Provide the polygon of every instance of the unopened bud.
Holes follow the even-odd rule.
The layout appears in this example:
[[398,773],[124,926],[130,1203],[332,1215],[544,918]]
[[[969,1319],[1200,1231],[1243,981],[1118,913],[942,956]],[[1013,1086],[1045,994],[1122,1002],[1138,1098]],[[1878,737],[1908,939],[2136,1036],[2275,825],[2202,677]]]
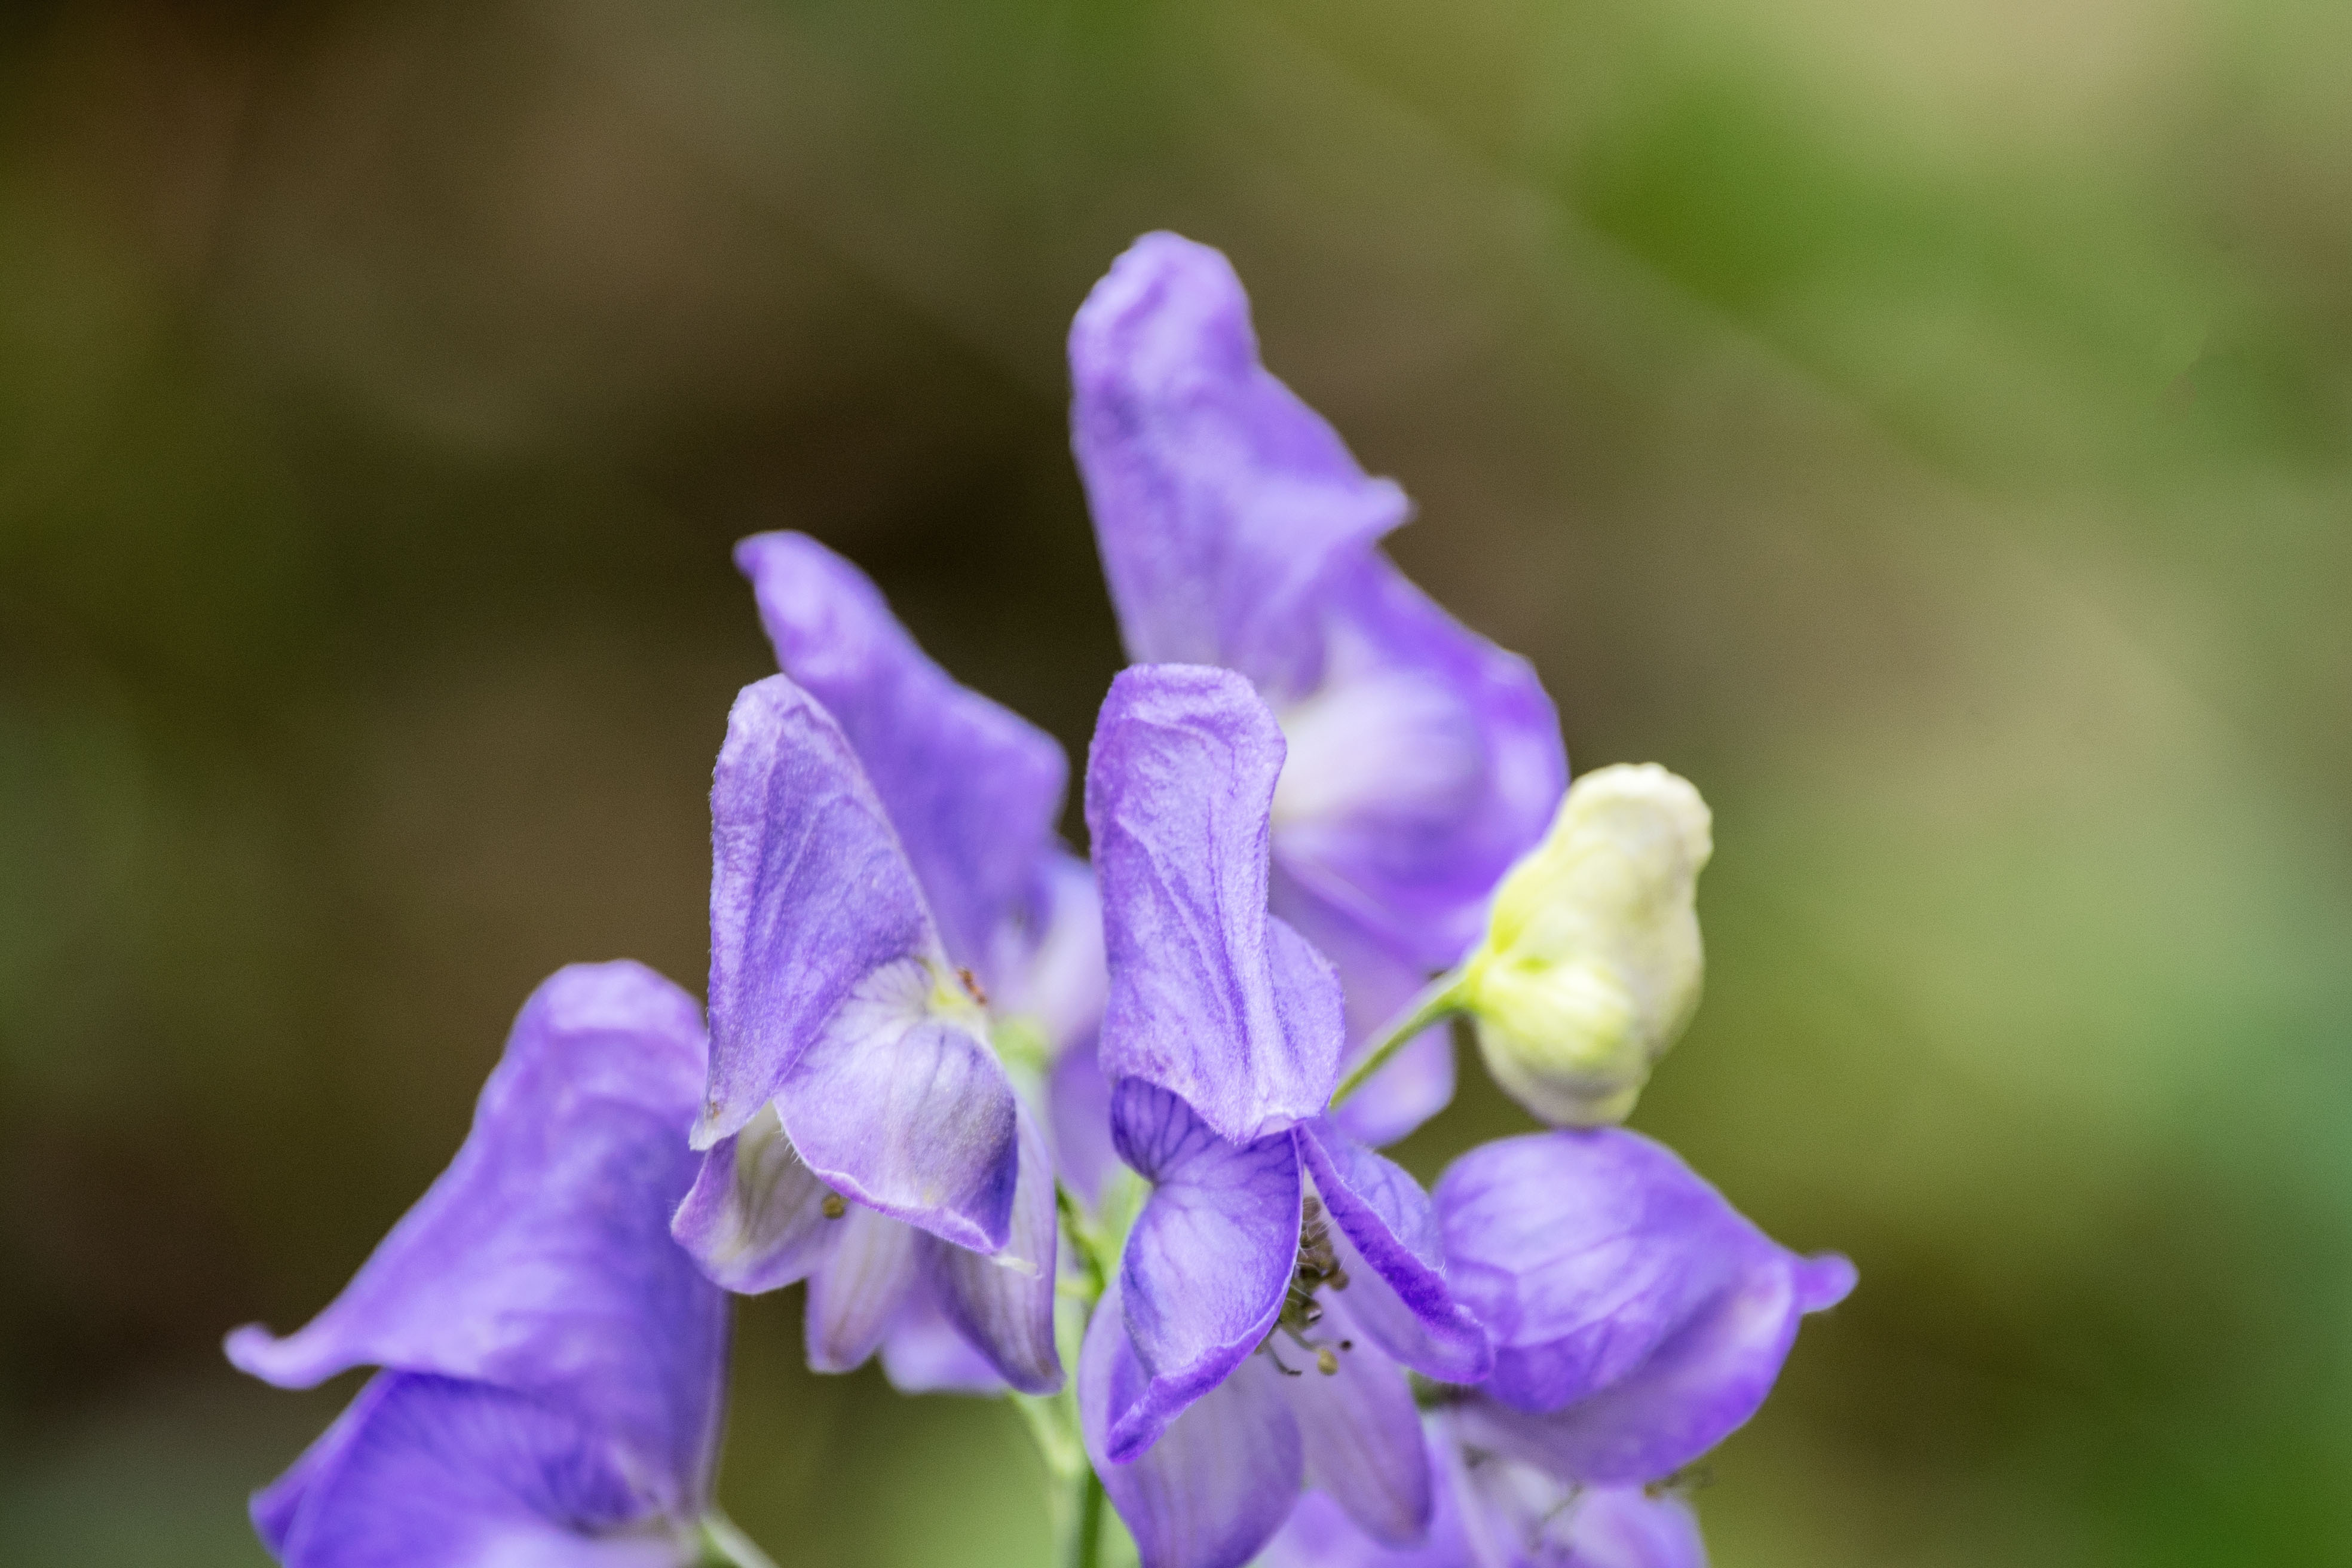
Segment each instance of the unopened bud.
[[1556,1125],[1588,1126],[1619,1122],[1630,1112],[1653,1065],[1682,1033],[1698,1005],[1704,961],[1695,905],[1696,879],[1711,854],[1710,814],[1691,784],[1654,764],[1611,766],[1580,777],[1568,792],[1544,840],[1507,874],[1496,892],[1486,934],[1464,968],[1463,1006],[1472,1015],[1484,1059],[1497,1083],[1536,1115]]

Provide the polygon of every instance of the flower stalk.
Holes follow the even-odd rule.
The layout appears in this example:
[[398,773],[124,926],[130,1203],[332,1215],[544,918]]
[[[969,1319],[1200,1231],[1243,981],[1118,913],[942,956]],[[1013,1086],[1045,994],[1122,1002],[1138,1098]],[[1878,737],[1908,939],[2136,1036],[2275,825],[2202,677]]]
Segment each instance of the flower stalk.
[[1458,968],[1435,978],[1385,1026],[1372,1047],[1336,1087],[1328,1104],[1335,1110],[1405,1046],[1432,1026],[1465,1012],[1465,973]]
[[697,1568],[776,1568],[776,1564],[726,1516],[714,1509],[701,1519],[696,1536],[699,1553]]

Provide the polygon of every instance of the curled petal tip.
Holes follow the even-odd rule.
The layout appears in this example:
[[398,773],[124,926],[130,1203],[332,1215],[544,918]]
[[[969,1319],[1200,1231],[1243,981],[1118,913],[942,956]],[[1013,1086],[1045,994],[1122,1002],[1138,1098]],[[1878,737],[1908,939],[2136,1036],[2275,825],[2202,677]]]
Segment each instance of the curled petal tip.
[[1800,1311],[1810,1313],[1823,1310],[1840,1303],[1850,1295],[1858,1283],[1858,1271],[1851,1260],[1840,1254],[1825,1253],[1798,1260],[1795,1271],[1796,1291]]
[[301,1386],[294,1359],[285,1353],[288,1342],[272,1334],[260,1323],[248,1323],[233,1330],[225,1336],[222,1348],[228,1362],[240,1372],[279,1386]]

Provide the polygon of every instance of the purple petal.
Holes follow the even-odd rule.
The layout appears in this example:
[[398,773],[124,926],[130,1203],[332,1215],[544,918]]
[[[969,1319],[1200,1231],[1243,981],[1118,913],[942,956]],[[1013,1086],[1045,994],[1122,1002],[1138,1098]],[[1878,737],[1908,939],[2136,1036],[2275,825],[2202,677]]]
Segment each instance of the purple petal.
[[1006,1383],[939,1309],[930,1291],[917,1291],[883,1341],[879,1355],[885,1373],[894,1389],[908,1394],[940,1393],[987,1396],[1006,1393]]
[[1453,1287],[1493,1335],[1498,1358],[1488,1393],[1530,1412],[1555,1409],[1628,1374],[1752,1265],[1778,1250],[1665,1148],[1630,1131],[1610,1130],[1528,1135],[1487,1143],[1458,1159],[1440,1179],[1437,1200]]
[[800,1160],[772,1106],[737,1134],[722,1139],[706,1153],[694,1185],[672,1219],[672,1234],[712,1281],[736,1293],[757,1295],[803,1279],[827,1257],[839,1230],[823,1213],[823,1201],[831,1189]]
[[1072,1044],[1056,1058],[1046,1083],[1055,1167],[1064,1184],[1089,1206],[1099,1202],[1104,1180],[1118,1163],[1110,1127],[1110,1086],[1101,1071],[1096,1040],[1090,1036]]
[[1142,1078],[1182,1096],[1219,1134],[1242,1142],[1320,1112],[1333,1085],[1342,1030],[1338,981],[1299,937],[1267,914],[1267,811],[1284,748],[1273,719],[1244,681],[1224,670],[1164,666],[1131,668],[1118,678],[1103,707],[1088,763],[1087,813],[1103,900],[1111,987],[1102,1031],[1103,1068],[1111,1078]]
[[1670,1475],[1719,1444],[1760,1409],[1787,1358],[1804,1311],[1806,1260],[1784,1254],[1762,1259],[1697,1312],[1631,1373],[1550,1414],[1531,1414],[1483,1396],[1466,1403],[1460,1413],[1465,1436],[1569,1478],[1591,1483],[1642,1484]]
[[1483,1380],[1494,1365],[1487,1332],[1449,1289],[1437,1215],[1429,1198],[1402,1168],[1339,1134],[1328,1121],[1303,1125],[1298,1146],[1338,1232],[1342,1265],[1349,1278],[1348,1307],[1367,1335],[1408,1366],[1445,1382],[1473,1383]]
[[993,1050],[971,1027],[979,1015],[933,1011],[936,971],[906,959],[872,973],[857,985],[793,1065],[776,1091],[775,1107],[799,1157],[829,1185],[848,1197],[960,1245],[991,1252],[1005,1244],[1019,1167],[1014,1095]]
[[1332,429],[1260,365],[1244,293],[1222,255],[1169,234],[1153,234],[1122,256],[1080,310],[1071,335],[1074,441],[1109,584],[1130,653],[1137,660],[1218,664],[1242,671],[1275,703],[1293,746],[1276,809],[1275,856],[1318,900],[1404,958],[1432,970],[1450,966],[1475,937],[1484,899],[1507,865],[1538,839],[1567,781],[1556,716],[1530,667],[1460,626],[1395,570],[1375,545],[1410,510],[1393,483],[1366,478]]
[[1683,1499],[1670,1492],[1654,1495],[1642,1487],[1591,1487],[1581,1492],[1563,1524],[1573,1551],[1566,1568],[1706,1568],[1707,1557],[1694,1512]]
[[343,1452],[364,1432],[367,1422],[385,1394],[410,1379],[399,1373],[383,1373],[372,1378],[329,1427],[281,1476],[249,1498],[248,1513],[255,1531],[271,1555],[282,1563],[288,1560],[288,1541],[300,1517],[303,1504],[318,1481],[334,1471]]
[[838,725],[810,695],[780,675],[746,687],[734,704],[714,777],[710,973],[711,1052],[708,1097],[693,1141],[699,1149],[741,1129],[775,1094],[788,1071],[862,982],[893,963],[944,963],[924,897],[888,818]]
[[1057,1221],[1053,1167],[1044,1135],[1025,1108],[1019,1112],[1020,1175],[1008,1240],[1000,1253],[986,1256],[932,1239],[926,1242],[924,1265],[939,1308],[1013,1389],[1032,1394],[1052,1394],[1061,1386],[1064,1376],[1055,1342]]
[[1108,1450],[1123,1460],[1150,1446],[1177,1414],[1214,1387],[1257,1347],[1279,1314],[1296,1259],[1303,1185],[1292,1136],[1286,1132],[1243,1146],[1222,1141],[1179,1098],[1139,1079],[1126,1079],[1113,1090],[1113,1124],[1122,1158],[1156,1184],[1129,1237],[1119,1268],[1124,1319],[1144,1381],[1112,1411]]
[[664,1506],[688,1507],[704,1494],[719,1415],[727,1335],[727,1301],[669,1237],[668,1217],[696,1176],[682,1134],[698,1100],[703,1044],[692,998],[641,965],[612,963],[568,967],[547,981],[525,1005],[478,1101],[471,1133],[451,1165],[385,1238],[337,1300],[301,1331],[281,1341],[251,1325],[229,1335],[226,1352],[237,1367],[280,1386],[310,1387],[347,1368],[365,1364],[475,1380],[528,1394],[614,1436],[665,1489]]
[[1411,1545],[1425,1538],[1432,1520],[1432,1486],[1420,1418],[1405,1373],[1369,1337],[1357,1334],[1345,1300],[1328,1295],[1315,1336],[1334,1351],[1339,1371],[1325,1376],[1310,1358],[1290,1359],[1293,1348],[1277,1341],[1272,1352],[1298,1373],[1281,1378],[1281,1392],[1297,1421],[1304,1446],[1307,1483],[1337,1500],[1364,1531],[1391,1546]]
[[1290,754],[1274,805],[1273,855],[1301,892],[1411,963],[1433,971],[1454,963],[1480,933],[1486,899],[1504,871],[1540,839],[1567,784],[1567,765],[1555,711],[1530,666],[1460,626],[1376,552],[1368,552],[1334,577],[1325,608],[1331,648],[1322,686],[1280,712]]
[[993,933],[1028,891],[1032,872],[1050,848],[1068,771],[1061,749],[1050,736],[1004,708],[959,685],[925,655],[891,615],[879,592],[857,568],[803,534],[778,531],[745,539],[736,547],[736,564],[754,584],[760,615],[784,672],[819,700],[846,735],[902,842],[953,961],[988,972]]
[[1008,927],[1004,952],[996,963],[991,994],[993,1015],[1000,1019],[1027,1019],[1056,1054],[1083,1037],[1090,1041],[1099,1024],[1108,993],[1101,902],[1090,864],[1057,848],[1041,862],[1030,907],[1040,914],[1034,933]]
[[1706,1568],[1706,1555],[1689,1506],[1672,1492],[1652,1495],[1641,1488],[1577,1487],[1505,1457],[1481,1451],[1465,1459],[1444,1417],[1430,1421],[1428,1444],[1436,1492],[1427,1540],[1420,1546],[1396,1550],[1373,1540],[1331,1499],[1310,1489],[1261,1559],[1262,1568]]
[[1632,1132],[1614,1130],[1540,1133],[1489,1144],[1455,1162],[1436,1190],[1453,1287],[1486,1325],[1498,1344],[1496,1372],[1475,1409],[1481,1430],[1580,1481],[1649,1481],[1688,1463],[1748,1419],[1761,1404],[1790,1347],[1801,1316],[1832,1304],[1853,1287],[1853,1268],[1840,1258],[1802,1258],[1773,1244],[1668,1151]]
[[1111,1412],[1132,1406],[1142,1395],[1149,1375],[1136,1358],[1123,1325],[1119,1285],[1115,1281],[1094,1312],[1081,1352],[1078,1380],[1079,1412],[1087,1451],[1112,1503],[1136,1540],[1142,1568],[1237,1568],[1248,1562],[1279,1526],[1299,1491],[1304,1464],[1301,1436],[1270,1366],[1249,1364],[1192,1405],[1140,1456],[1122,1462],[1110,1459]]
[[1363,1531],[1340,1505],[1323,1493],[1311,1489],[1302,1496],[1287,1521],[1259,1559],[1260,1568],[1520,1568],[1507,1560],[1493,1565],[1472,1557],[1463,1536],[1451,1490],[1442,1485],[1436,1488],[1428,1538],[1421,1544],[1401,1548],[1386,1546]]
[[803,1326],[810,1369],[822,1373],[846,1373],[863,1364],[878,1347],[919,1285],[918,1231],[861,1205],[852,1205],[835,1224],[841,1233],[825,1262],[810,1278]]
[[257,1497],[253,1510],[265,1539],[288,1568],[472,1568],[488,1562],[527,1568],[678,1568],[694,1559],[690,1542],[679,1529],[663,1527],[593,1426],[529,1396],[481,1384],[386,1372],[373,1381],[336,1425],[277,1486]]
[[1139,661],[1226,664],[1276,692],[1304,692],[1320,680],[1323,640],[1312,605],[1330,568],[1404,520],[1409,503],[1393,483],[1366,478],[1330,426],[1259,364],[1245,294],[1223,255],[1168,233],[1145,235],[1117,261],[1078,312],[1070,335],[1074,444],[1111,592],[1131,657]]

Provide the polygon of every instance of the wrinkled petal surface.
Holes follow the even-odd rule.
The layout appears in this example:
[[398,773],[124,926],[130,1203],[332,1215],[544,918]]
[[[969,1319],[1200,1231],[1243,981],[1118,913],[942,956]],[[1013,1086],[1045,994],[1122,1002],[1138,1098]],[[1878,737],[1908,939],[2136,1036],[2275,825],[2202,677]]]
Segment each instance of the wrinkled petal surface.
[[1284,747],[1272,716],[1245,682],[1227,670],[1155,665],[1123,671],[1103,706],[1089,760],[1086,809],[1103,901],[1110,988],[1099,1048],[1108,1076],[1147,1079],[1184,1098],[1222,1137],[1244,1142],[1320,1112],[1334,1083],[1343,1029],[1338,978],[1297,933],[1267,913],[1267,812]]
[[1109,1498],[1136,1541],[1143,1568],[1237,1568],[1250,1560],[1280,1525],[1300,1488],[1305,1465],[1301,1436],[1270,1366],[1249,1363],[1184,1411],[1141,1456],[1123,1462],[1111,1459],[1112,1413],[1141,1400],[1149,1374],[1135,1356],[1123,1323],[1118,1283],[1113,1282],[1089,1324],[1080,1358],[1078,1390],[1081,1422],[1087,1447]]
[[255,1498],[252,1511],[264,1540],[288,1568],[679,1568],[694,1558],[688,1544],[655,1515],[594,1427],[529,1396],[482,1384],[388,1372],[373,1380],[325,1436],[281,1480]]
[[1332,428],[1260,364],[1246,298],[1229,263],[1215,250],[1163,232],[1145,236],[1118,259],[1078,311],[1070,336],[1074,447],[1129,656],[1139,661],[1226,664],[1277,692],[1305,692],[1320,679],[1322,647],[1312,602],[1332,566],[1403,521],[1410,506],[1392,482],[1366,478]]
[[1125,1460],[1150,1445],[1181,1410],[1216,1386],[1257,1347],[1279,1314],[1297,1252],[1303,1185],[1294,1139],[1287,1132],[1238,1146],[1218,1137],[1180,1098],[1140,1079],[1125,1079],[1113,1089],[1113,1124],[1121,1157],[1155,1184],[1129,1237],[1118,1270],[1124,1322],[1142,1379],[1110,1412],[1107,1451]]
[[694,1142],[701,1149],[743,1128],[773,1097],[788,1072],[861,983],[887,965],[938,960],[940,952],[925,898],[889,819],[839,725],[808,693],[781,675],[745,687],[733,706],[712,787],[713,849],[709,982],[711,1047],[708,1095]]
[[999,1060],[980,1033],[977,1011],[940,1013],[931,1000],[939,975],[920,962],[902,959],[869,974],[855,987],[778,1085],[774,1102],[787,1135],[807,1167],[842,1194],[961,1246],[992,1252],[1004,1244],[1009,1231],[1019,1163],[1014,1094]]
[[1045,1136],[1025,1107],[1019,1111],[1020,1174],[1008,1240],[1000,1253],[984,1255],[932,1239],[926,1241],[924,1268],[931,1285],[931,1300],[1004,1381],[1022,1393],[1045,1395],[1061,1387],[1063,1373],[1054,1335],[1058,1226],[1053,1164]]
[[1433,1205],[1411,1175],[1391,1162],[1344,1137],[1326,1120],[1302,1125],[1297,1135],[1299,1149],[1336,1230],[1343,1265],[1350,1281],[1345,1296],[1354,1321],[1392,1356],[1428,1376],[1457,1384],[1481,1382],[1493,1368],[1493,1354],[1486,1330],[1449,1289],[1440,1229]]
[[748,538],[736,546],[736,564],[753,584],[761,617],[782,669],[838,722],[894,825],[953,961],[990,973],[993,933],[1028,891],[1033,870],[1050,847],[1068,770],[1060,747],[1050,736],[1008,710],[951,680],[896,621],[878,590],[857,568],[803,534],[779,531]]
[[389,1234],[339,1298],[300,1331],[278,1341],[252,1325],[229,1336],[227,1354],[239,1368],[280,1386],[310,1387],[351,1366],[373,1365],[475,1381],[525,1394],[614,1439],[662,1491],[664,1507],[691,1511],[704,1496],[720,1405],[727,1333],[726,1299],[669,1238],[669,1215],[694,1180],[698,1163],[684,1142],[702,1078],[702,1036],[693,999],[650,971],[630,963],[572,966],[550,978],[526,1004],[478,1101],[471,1132],[452,1164]]

